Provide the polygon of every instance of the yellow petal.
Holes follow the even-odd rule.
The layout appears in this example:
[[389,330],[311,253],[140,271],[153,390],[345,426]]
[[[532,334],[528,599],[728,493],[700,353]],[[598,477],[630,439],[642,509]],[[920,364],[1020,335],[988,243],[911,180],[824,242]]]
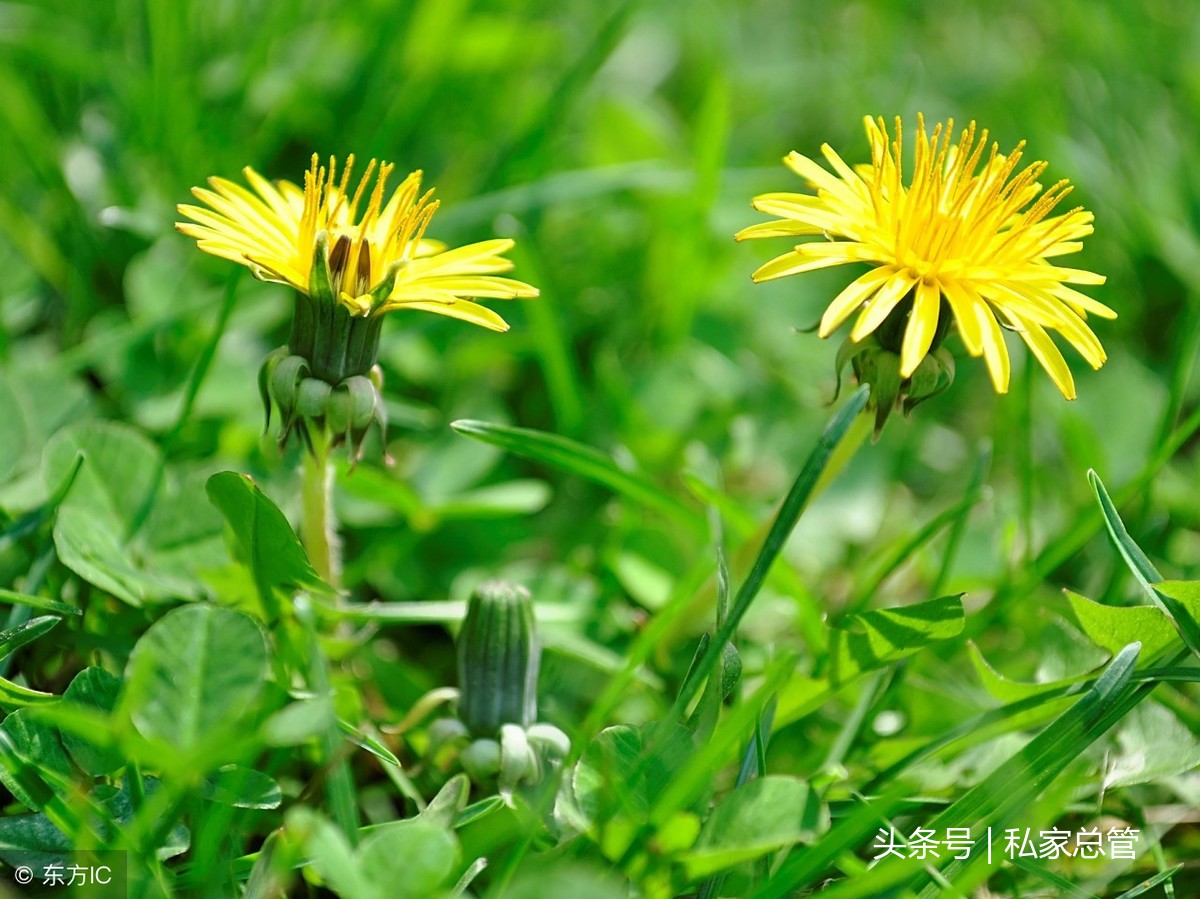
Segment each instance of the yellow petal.
[[936,282],[923,280],[917,283],[913,307],[908,320],[902,345],[900,373],[903,378],[910,377],[928,352],[938,325],[941,293]]
[[800,236],[817,235],[822,233],[822,229],[798,220],[782,220],[765,222],[750,226],[741,230],[734,235],[734,239],[739,241],[745,239],[786,236],[791,237]]
[[483,306],[462,299],[452,303],[442,303],[434,301],[417,301],[394,303],[390,300],[380,308],[381,313],[401,309],[410,309],[430,312],[466,321],[499,332],[507,331],[509,326],[498,314]]
[[1029,318],[1022,318],[1006,311],[1006,316],[1018,331],[1020,335],[1066,399],[1071,400],[1077,398],[1073,378],[1064,358],[1042,326]]
[[857,342],[875,330],[887,317],[917,280],[905,273],[895,273],[874,296],[862,311],[851,333],[851,339]]
[[825,338],[835,330],[870,296],[895,273],[895,269],[887,266],[869,270],[850,284],[830,303],[822,317],[818,332],[818,337]]
[[941,282],[941,288],[949,303],[965,347],[972,356],[980,356],[983,351],[983,332],[975,311],[975,305],[983,305],[983,300],[971,292],[958,281],[951,278]]
[[983,353],[995,391],[999,394],[1007,394],[1010,377],[1010,362],[1002,330],[990,307],[984,301],[973,305],[974,318],[981,334]]
[[490,276],[436,276],[421,279],[420,283],[462,297],[491,297],[504,299],[537,297],[540,293],[537,289],[523,282],[513,279]]
[[752,274],[752,279],[756,282],[761,282],[800,273],[849,263],[856,260],[845,258],[832,257],[818,258],[809,258],[794,251],[776,258],[762,266]]
[[1050,293],[1067,303],[1081,313],[1091,313],[1106,319],[1117,319],[1117,313],[1105,305],[1081,293],[1063,285],[1057,285],[1049,289]]

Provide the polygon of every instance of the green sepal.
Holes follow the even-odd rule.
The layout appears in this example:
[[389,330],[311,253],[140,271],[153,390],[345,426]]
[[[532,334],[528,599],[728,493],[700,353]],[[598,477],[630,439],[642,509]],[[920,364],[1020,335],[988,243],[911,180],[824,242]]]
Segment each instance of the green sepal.
[[459,755],[459,764],[472,780],[478,783],[486,782],[497,775],[501,767],[502,751],[500,743],[496,739],[483,738],[470,743]]
[[316,243],[309,280],[309,294],[317,303],[334,304],[338,302],[332,282],[328,264],[328,235],[326,231],[320,231],[316,238]]
[[263,433],[266,434],[269,430],[273,405],[270,387],[271,379],[275,369],[279,362],[288,355],[288,349],[284,347],[279,347],[267,355],[259,369],[258,376],[258,385],[261,399],[263,404],[265,420]]
[[295,406],[297,415],[308,418],[317,418],[323,416],[332,391],[331,386],[326,382],[318,378],[307,377],[301,380],[297,389]]
[[830,404],[836,401],[840,395],[842,384],[842,374],[846,365],[853,362],[859,356],[871,347],[871,343],[866,341],[855,341],[847,337],[839,347],[835,362],[835,373],[836,381],[834,394]]
[[516,787],[522,782],[535,783],[541,779],[541,768],[539,759],[530,744],[524,728],[514,724],[503,724],[500,729],[500,766],[498,778],[498,791],[501,797],[509,807],[513,807],[513,795]]
[[273,367],[270,378],[270,393],[279,408],[282,420],[281,427],[280,442],[285,441],[295,423],[297,394],[300,382],[309,375],[309,364],[302,356],[288,355],[277,361]]
[[371,289],[370,293],[372,314],[388,299],[395,285],[396,278],[401,267],[402,263],[394,262],[388,268],[380,282]]
[[912,411],[917,405],[942,393],[953,384],[955,373],[955,365],[953,357],[945,347],[939,347],[924,358],[913,375],[903,405],[903,411],[906,417],[910,416]]
[[860,384],[869,384],[871,388],[870,405],[874,407],[875,415],[874,440],[878,440],[889,416],[899,398],[903,381],[900,375],[900,357],[875,342],[872,336],[871,352],[864,352],[855,356],[853,363],[855,372]]

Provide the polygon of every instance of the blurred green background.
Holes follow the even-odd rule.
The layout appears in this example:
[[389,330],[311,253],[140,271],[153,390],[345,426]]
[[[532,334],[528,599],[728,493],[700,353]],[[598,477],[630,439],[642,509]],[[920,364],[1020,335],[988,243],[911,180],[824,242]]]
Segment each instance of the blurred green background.
[[[953,389],[887,428],[807,514],[745,631],[764,645],[801,635],[816,615],[966,590],[974,635],[1010,674],[1025,675],[1077,650],[1060,620],[1063,584],[1114,603],[1133,595],[1098,527],[1084,471],[1094,466],[1116,492],[1142,474],[1127,520],[1147,551],[1174,577],[1200,571],[1195,455],[1189,445],[1168,464],[1152,463],[1195,396],[1200,223],[1195,153],[1200,95],[1200,21],[1187,4],[1166,2],[962,4],[755,2],[302,2],[40,0],[0,4],[0,375],[23,413],[12,425],[0,506],[26,509],[44,492],[37,461],[46,438],[63,423],[87,416],[130,421],[161,444],[181,485],[224,467],[250,471],[282,505],[293,495],[296,449],[281,457],[263,427],[255,377],[264,354],[285,341],[291,305],[286,289],[240,278],[233,315],[189,419],[175,429],[186,381],[217,326],[230,264],[206,257],[171,227],[191,186],[250,164],[269,177],[299,181],[311,153],[374,156],[423,170],[444,204],[429,234],[452,244],[512,235],[517,276],[541,287],[542,298],[501,308],[514,327],[502,336],[434,316],[398,313],[386,325],[382,355],[392,420],[389,470],[375,452],[339,486],[350,588],[358,599],[460,599],[483,575],[507,574],[533,584],[540,601],[570,606],[599,666],[712,550],[704,538],[585,481],[501,453],[450,431],[448,422],[466,416],[557,432],[594,446],[658,482],[703,515],[684,473],[718,474],[736,574],[758,523],[766,520],[830,413],[837,343],[803,333],[849,276],[839,269],[754,287],[749,272],[786,248],[784,240],[735,245],[730,235],[761,217],[749,208],[754,193],[802,188],[779,161],[789,149],[815,156],[827,140],[851,163],[865,160],[864,114],[980,122],[1007,150],[1021,139],[1096,217],[1096,233],[1069,263],[1110,276],[1093,294],[1121,316],[1095,325],[1111,359],[1097,374],[1072,357],[1080,398],[1066,404],[1041,371],[1022,377],[1026,351],[1016,340],[1013,394],[995,397],[983,367],[950,340],[961,364]],[[948,556],[946,527],[913,553],[903,541],[963,498],[988,446],[992,453],[981,496]],[[449,679],[448,644],[399,634],[408,649],[410,693]],[[585,704],[596,684],[579,678],[548,701]],[[181,512],[218,539],[221,525],[199,502]],[[690,653],[666,647],[663,664],[681,666]]]

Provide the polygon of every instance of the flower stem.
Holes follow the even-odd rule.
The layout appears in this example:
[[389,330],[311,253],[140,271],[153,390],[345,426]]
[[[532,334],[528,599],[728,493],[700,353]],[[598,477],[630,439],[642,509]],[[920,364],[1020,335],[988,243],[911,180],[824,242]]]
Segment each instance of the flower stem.
[[326,583],[335,588],[340,587],[341,569],[340,546],[338,540],[332,502],[333,470],[330,460],[330,440],[324,429],[310,428],[312,452],[303,454],[302,471],[302,502],[301,539],[310,561],[317,573]]

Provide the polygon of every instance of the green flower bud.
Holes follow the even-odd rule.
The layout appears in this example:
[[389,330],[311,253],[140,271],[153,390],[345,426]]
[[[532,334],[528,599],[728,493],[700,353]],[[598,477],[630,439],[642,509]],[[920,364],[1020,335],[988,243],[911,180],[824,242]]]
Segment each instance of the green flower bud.
[[460,694],[458,715],[474,735],[494,735],[503,724],[516,724],[526,728],[536,718],[536,693],[540,654],[534,619],[532,598],[525,587],[497,580],[482,584],[470,599],[466,616],[457,641],[458,671]]
[[911,291],[893,310],[879,327],[860,341],[846,340],[839,349],[836,363],[837,379],[835,398],[840,391],[842,370],[849,362],[859,383],[872,386],[868,409],[875,411],[874,439],[878,439],[891,412],[900,407],[907,417],[918,404],[944,391],[952,384],[954,376],[953,358],[942,345],[954,318],[944,300],[939,315],[937,328],[932,338],[929,351],[909,378],[903,378],[900,373],[900,363],[904,337],[913,305]]

